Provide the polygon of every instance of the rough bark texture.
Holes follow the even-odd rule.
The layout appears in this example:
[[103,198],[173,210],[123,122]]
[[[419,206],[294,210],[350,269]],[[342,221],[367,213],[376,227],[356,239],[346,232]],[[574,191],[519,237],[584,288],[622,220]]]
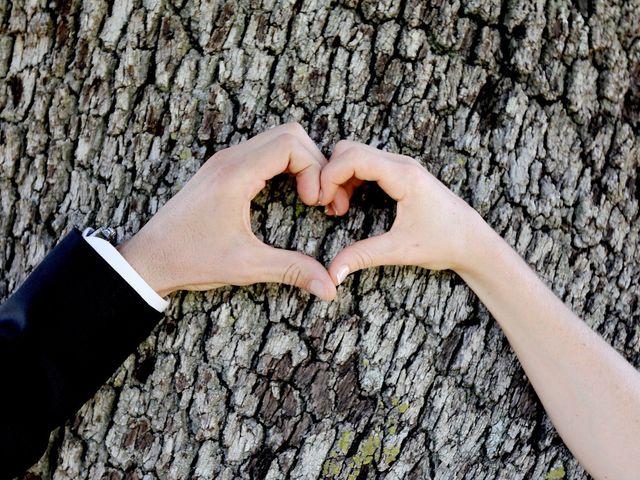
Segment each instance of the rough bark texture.
[[[472,205],[527,259],[558,295],[636,366],[640,365],[639,283],[640,21],[639,0],[469,0],[399,1],[239,0],[222,3],[212,0],[17,0],[0,0],[0,299],[9,295],[60,237],[74,225],[113,224],[126,239],[185,183],[211,153],[284,121],[299,120],[327,153],[339,138],[351,138],[416,157]],[[272,285],[175,295],[166,319],[77,416],[52,435],[50,449],[31,474],[54,479],[304,478],[537,479],[564,468],[568,479],[588,478],[554,431],[499,327],[456,275],[409,268],[377,268],[349,277],[335,303],[320,303],[299,290]],[[303,251],[326,263],[346,244],[389,228],[395,207],[375,187],[366,190],[345,219],[330,219],[298,202],[290,180],[278,179],[255,201],[254,230],[269,243]]]

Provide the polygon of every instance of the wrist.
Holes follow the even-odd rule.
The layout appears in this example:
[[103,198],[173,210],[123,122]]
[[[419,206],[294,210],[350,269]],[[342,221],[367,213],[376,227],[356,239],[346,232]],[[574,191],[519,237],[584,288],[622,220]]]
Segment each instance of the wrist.
[[476,211],[470,208],[471,213],[469,221],[465,222],[466,227],[463,236],[462,246],[452,270],[462,277],[475,275],[484,271],[491,266],[492,259],[496,253],[496,248],[500,248],[504,242],[500,236],[492,229]]
[[154,240],[152,235],[151,235],[143,229],[123,244],[116,247],[119,252],[133,268],[158,295],[165,297],[177,289],[171,285],[170,278],[167,272],[167,262],[162,250],[160,242]]

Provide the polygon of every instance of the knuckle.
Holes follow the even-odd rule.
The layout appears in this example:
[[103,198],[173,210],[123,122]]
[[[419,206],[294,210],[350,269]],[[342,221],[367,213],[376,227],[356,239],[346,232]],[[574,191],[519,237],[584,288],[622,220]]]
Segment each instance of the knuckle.
[[298,139],[292,134],[288,132],[285,132],[278,136],[277,141],[280,147],[289,151],[294,150],[299,144]]
[[421,166],[421,165],[417,160],[410,156],[403,154],[402,153],[399,157],[403,162],[409,165],[417,166]]
[[363,150],[362,146],[355,142],[348,140],[339,141],[334,150],[334,154],[342,158],[348,159],[352,159],[356,158],[360,156]]
[[285,125],[285,131],[286,131],[295,136],[306,135],[306,132],[300,123],[293,121],[295,122],[290,122]]
[[352,142],[348,140],[341,140],[336,143],[336,144],[334,148],[334,153],[339,154],[343,153],[346,150],[352,145]]
[[333,168],[331,167],[331,163],[328,164],[328,165],[320,170],[320,182],[323,187],[325,187],[327,183],[328,182],[333,178],[333,174],[332,172]]
[[403,156],[403,161],[399,166],[404,170],[407,175],[411,175],[420,176],[425,170],[423,166],[418,162],[412,158],[407,156]]
[[357,270],[362,270],[371,267],[373,264],[373,260],[371,256],[365,249],[359,248],[354,248],[354,255],[356,263]]
[[341,155],[342,158],[348,161],[357,161],[361,159],[363,154],[362,148],[356,145],[352,144],[347,148],[344,151]]
[[302,271],[299,265],[295,263],[291,263],[285,270],[282,277],[282,283],[295,286],[302,286],[300,282],[302,278]]

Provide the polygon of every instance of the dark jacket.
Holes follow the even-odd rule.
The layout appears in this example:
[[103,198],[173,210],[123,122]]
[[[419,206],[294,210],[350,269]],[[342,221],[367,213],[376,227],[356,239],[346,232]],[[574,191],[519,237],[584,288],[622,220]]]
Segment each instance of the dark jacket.
[[0,479],[11,478],[21,473],[39,460],[47,446],[50,432],[75,414],[147,336],[163,315],[152,308],[129,285],[82,237],[78,230],[74,230],[57,245],[10,298],[0,306]]

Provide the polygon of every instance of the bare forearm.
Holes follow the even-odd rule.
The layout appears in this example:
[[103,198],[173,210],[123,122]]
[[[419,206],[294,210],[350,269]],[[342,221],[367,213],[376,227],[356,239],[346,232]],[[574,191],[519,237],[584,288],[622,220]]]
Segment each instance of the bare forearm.
[[389,232],[357,242],[344,249],[334,258],[328,270],[337,285],[351,272],[376,265],[418,265],[431,269],[450,269],[459,273],[489,309],[503,329],[560,435],[584,467],[597,479],[636,479],[640,470],[640,374],[557,299],[524,262],[480,217],[474,210],[412,159],[350,142],[343,142],[336,147],[328,165],[323,169],[321,183],[321,203],[325,205],[337,198],[337,186],[348,186],[353,179],[375,181],[397,202],[396,218]]
[[598,335],[568,309],[543,283],[518,255],[496,234],[486,225],[478,229],[477,247],[471,256],[469,263],[459,268],[458,273],[475,292],[491,312],[502,328],[549,415],[564,441],[584,467],[596,478],[623,479],[637,478],[640,467],[640,374]]

